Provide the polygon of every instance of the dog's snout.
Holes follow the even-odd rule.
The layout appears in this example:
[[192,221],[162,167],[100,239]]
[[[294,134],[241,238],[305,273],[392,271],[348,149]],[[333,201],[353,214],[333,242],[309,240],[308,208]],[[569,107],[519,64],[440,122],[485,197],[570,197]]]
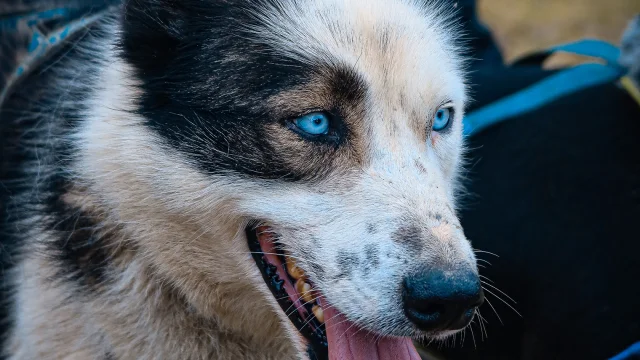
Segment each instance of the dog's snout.
[[478,275],[472,271],[445,271],[437,269],[433,269],[406,276],[403,282],[403,300],[405,313],[409,320],[422,330],[428,331],[443,330],[457,330],[465,327],[471,320],[477,307],[483,303],[484,297]]

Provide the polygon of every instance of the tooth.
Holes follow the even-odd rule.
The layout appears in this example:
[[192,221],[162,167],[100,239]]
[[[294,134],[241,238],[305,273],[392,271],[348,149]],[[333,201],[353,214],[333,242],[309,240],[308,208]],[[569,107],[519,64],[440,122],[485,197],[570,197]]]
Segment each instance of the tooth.
[[312,290],[311,286],[309,284],[309,287],[307,291],[303,294],[302,293],[301,297],[305,303],[309,303],[313,301],[314,301],[314,293]]
[[319,305],[315,305],[312,307],[312,311],[317,320],[321,323],[324,323],[324,317],[323,310]]
[[286,263],[287,271],[291,277],[297,280],[301,278],[305,275],[304,271],[299,267],[297,265],[294,260],[290,257],[286,255]]
[[265,226],[261,226],[256,229],[256,232],[259,240],[266,241],[270,239],[271,235],[271,230],[269,227]]
[[304,278],[301,278],[296,282],[295,287],[296,285],[296,290],[304,302],[309,302],[313,301],[313,299],[312,288],[310,284],[306,282]]

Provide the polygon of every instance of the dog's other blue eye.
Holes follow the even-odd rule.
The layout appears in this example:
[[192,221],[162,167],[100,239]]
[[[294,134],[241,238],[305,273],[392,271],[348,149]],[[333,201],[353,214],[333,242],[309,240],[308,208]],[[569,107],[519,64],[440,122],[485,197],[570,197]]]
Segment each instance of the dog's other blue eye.
[[433,126],[433,131],[441,131],[445,129],[449,124],[451,120],[452,114],[452,109],[448,107],[444,108],[440,108],[436,113],[434,117]]
[[302,131],[311,135],[318,135],[327,134],[329,130],[330,121],[327,115],[323,113],[318,112],[305,115],[298,118],[293,121],[296,126]]

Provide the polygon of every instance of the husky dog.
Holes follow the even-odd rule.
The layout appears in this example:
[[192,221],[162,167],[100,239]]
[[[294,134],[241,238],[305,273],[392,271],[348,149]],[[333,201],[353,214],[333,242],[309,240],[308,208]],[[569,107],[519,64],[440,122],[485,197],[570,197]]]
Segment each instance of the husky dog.
[[16,245],[9,259],[13,267],[5,276],[10,287],[9,322],[4,351],[9,359],[415,359],[419,358],[410,338],[443,339],[468,326],[483,298],[474,253],[456,217],[455,199],[463,146],[461,121],[466,87],[453,11],[425,0],[129,0],[67,42],[66,48],[14,91],[2,108],[5,208],[4,243]]

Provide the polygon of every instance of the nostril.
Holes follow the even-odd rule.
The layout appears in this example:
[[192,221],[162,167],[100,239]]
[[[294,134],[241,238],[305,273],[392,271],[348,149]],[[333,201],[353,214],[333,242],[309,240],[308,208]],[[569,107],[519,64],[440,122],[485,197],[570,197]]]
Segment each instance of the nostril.
[[443,314],[447,312],[447,306],[444,302],[439,302],[435,299],[413,298],[413,299],[405,297],[405,307],[409,308],[412,311],[426,315],[438,315]]
[[425,304],[422,309],[416,309],[423,313],[430,314],[446,313],[446,307],[444,304],[426,303]]
[[448,312],[446,304],[428,301],[428,299],[408,299],[405,295],[405,312],[412,321],[416,320],[421,323],[428,325],[435,324],[443,316]]

